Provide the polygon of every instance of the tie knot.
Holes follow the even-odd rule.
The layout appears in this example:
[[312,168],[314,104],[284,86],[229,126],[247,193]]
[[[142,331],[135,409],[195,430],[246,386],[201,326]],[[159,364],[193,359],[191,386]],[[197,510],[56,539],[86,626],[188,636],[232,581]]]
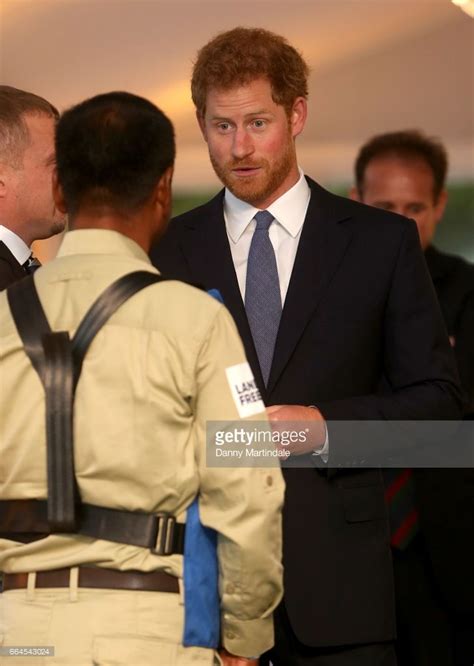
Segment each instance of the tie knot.
[[24,268],[27,273],[33,273],[41,266],[41,262],[31,253],[30,257],[27,260],[23,265]]
[[264,211],[260,211],[255,215],[256,225],[257,223],[256,230],[262,230],[267,231],[275,218],[269,211],[265,210]]

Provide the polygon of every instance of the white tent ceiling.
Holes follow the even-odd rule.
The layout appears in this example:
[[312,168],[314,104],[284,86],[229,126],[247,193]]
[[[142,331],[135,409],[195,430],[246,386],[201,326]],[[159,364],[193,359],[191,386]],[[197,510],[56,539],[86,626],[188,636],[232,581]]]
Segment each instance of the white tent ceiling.
[[352,161],[359,144],[375,132],[406,127],[420,127],[443,138],[451,152],[452,176],[467,177],[473,173],[473,55],[474,22],[447,0],[239,0],[35,0],[0,0],[0,77],[2,82],[42,94],[62,109],[98,92],[116,89],[128,90],[150,98],[168,113],[176,125],[178,141],[177,186],[181,189],[216,186],[195,122],[188,81],[195,51],[217,32],[239,25],[262,26],[284,35],[304,53],[312,69],[309,122],[299,144],[302,166],[325,183],[350,179]]

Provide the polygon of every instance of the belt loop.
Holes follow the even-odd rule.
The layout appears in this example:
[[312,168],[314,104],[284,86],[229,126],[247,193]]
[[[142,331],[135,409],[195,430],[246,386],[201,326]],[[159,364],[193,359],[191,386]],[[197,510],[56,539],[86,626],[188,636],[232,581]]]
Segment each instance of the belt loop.
[[27,582],[26,597],[27,601],[33,601],[35,598],[36,576],[36,572],[31,572],[29,573],[28,574]]
[[71,602],[78,602],[78,591],[79,571],[79,567],[71,567],[70,571],[69,584],[69,597]]

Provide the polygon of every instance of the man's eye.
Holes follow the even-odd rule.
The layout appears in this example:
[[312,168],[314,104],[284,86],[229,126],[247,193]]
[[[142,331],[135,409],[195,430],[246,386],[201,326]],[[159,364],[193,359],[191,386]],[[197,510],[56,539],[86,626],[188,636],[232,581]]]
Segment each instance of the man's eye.
[[414,214],[418,214],[424,211],[424,206],[421,204],[414,204],[409,207],[409,209],[410,213]]
[[217,126],[220,131],[228,131],[230,128],[230,124],[225,122],[221,122],[223,123],[219,123]]
[[255,127],[258,129],[265,127],[266,123],[266,121],[262,119],[255,119],[252,124]]

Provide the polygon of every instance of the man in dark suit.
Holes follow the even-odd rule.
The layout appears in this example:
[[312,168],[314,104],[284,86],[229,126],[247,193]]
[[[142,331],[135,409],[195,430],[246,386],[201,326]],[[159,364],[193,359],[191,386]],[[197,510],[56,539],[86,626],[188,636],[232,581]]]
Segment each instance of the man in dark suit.
[[58,112],[48,101],[36,95],[8,86],[0,85],[0,289],[4,289],[36,268],[40,263],[32,256],[31,245],[34,240],[47,238],[63,230],[65,226],[65,216],[55,208],[52,192],[52,173],[54,165],[54,130]]
[[[459,414],[459,390],[447,340],[413,222],[330,194],[298,169],[295,141],[305,125],[308,69],[300,54],[282,38],[265,30],[238,28],[219,35],[199,51],[191,86],[198,119],[214,169],[226,188],[208,203],[175,219],[163,241],[152,251],[152,259],[164,274],[219,289],[235,320],[272,422],[311,426],[312,438],[299,452],[299,465],[284,470],[287,487],[284,514],[285,599],[275,616],[275,648],[269,653],[274,666],[369,666],[393,664],[394,617],[391,561],[382,478],[378,469],[334,470],[341,446],[330,421],[343,420],[452,418]],[[378,393],[383,376],[393,392]]]
[[[474,594],[472,529],[474,510],[474,475],[472,469],[417,469],[413,475],[415,492],[413,505],[419,513],[419,530],[402,549],[394,542],[394,560],[398,618],[399,622],[397,647],[401,663],[419,666],[447,666],[471,664],[474,658]],[[461,258],[440,251],[432,245],[437,226],[442,219],[447,199],[445,185],[448,162],[446,150],[440,142],[415,130],[383,133],[370,139],[359,151],[355,166],[356,183],[350,195],[359,201],[414,218],[427,264],[438,297],[450,341],[455,354],[462,386],[466,395],[466,418],[474,417],[474,266]]]

